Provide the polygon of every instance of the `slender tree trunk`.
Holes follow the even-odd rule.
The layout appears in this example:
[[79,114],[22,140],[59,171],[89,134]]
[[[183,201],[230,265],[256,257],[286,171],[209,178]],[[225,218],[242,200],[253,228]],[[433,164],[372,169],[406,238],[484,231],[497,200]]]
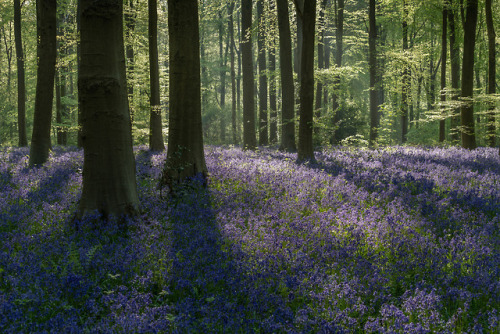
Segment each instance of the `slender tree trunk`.
[[231,86],[231,110],[232,130],[233,144],[238,144],[237,125],[237,116],[236,101],[237,103],[236,94],[236,84],[235,61],[235,51],[234,28],[234,1],[236,0],[231,0],[228,4],[228,16],[229,14],[228,28],[230,48]]
[[[451,75],[451,81],[452,93],[451,98],[454,105],[458,105],[459,92],[460,86],[460,60],[459,56],[460,52],[458,42],[456,41],[455,18],[455,10],[451,7],[448,11],[449,35],[450,53]],[[460,122],[460,107],[453,107],[451,122],[451,139],[454,144],[459,142],[460,138],[458,129]]]
[[[487,93],[492,95],[496,93],[496,36],[493,23],[492,4],[492,0],[486,0],[485,6],[486,16],[486,21],[488,37],[488,48],[489,52],[488,61],[488,89]],[[488,117],[487,136],[488,146],[493,147],[496,145],[496,140],[495,135],[496,131],[495,122],[495,114],[494,112],[495,106],[492,102],[488,110]]]
[[149,18],[148,24],[149,48],[150,83],[150,127],[149,148],[153,151],[163,151],[164,147],[162,131],[162,126],[161,107],[160,96],[159,73],[158,53],[157,38],[157,0],[148,0]]
[[198,5],[197,0],[169,0],[168,5],[169,48],[170,66],[169,88],[170,102],[170,117],[169,122],[170,126],[168,140],[167,158],[160,183],[169,187],[171,191],[175,191],[175,186],[192,177],[200,176],[205,180],[207,176],[207,170],[203,146],[203,133],[201,115],[201,92]]
[[21,9],[20,0],[14,0],[14,26],[15,44],[17,64],[18,95],[18,136],[19,146],[27,146],[26,119],[26,98],[25,79],[24,56],[22,41],[21,18]]
[[[406,63],[404,66],[401,90],[402,88],[401,117],[401,128],[402,126],[401,139],[402,143],[407,143],[408,123],[408,105],[409,83],[409,67]],[[406,0],[403,0],[403,19],[402,23],[403,39],[403,49],[404,57],[407,58],[408,56],[408,25],[407,21],[408,17],[408,11],[407,4]]]
[[139,201],[136,187],[135,168],[128,101],[123,34],[123,0],[109,0],[103,1],[81,0],[81,71],[78,83],[82,112],[82,138],[84,150],[83,183],[82,193],[77,218],[81,217],[96,210],[106,219],[110,214],[119,217],[124,215],[135,216],[139,209]]
[[369,7],[369,61],[370,83],[370,146],[374,146],[376,143],[378,135],[379,121],[379,113],[378,88],[380,84],[377,80],[379,77],[377,74],[377,60],[376,45],[377,37],[376,14],[376,5],[375,0],[370,0]]
[[221,111],[220,120],[220,134],[221,142],[225,144],[226,138],[226,124],[225,115],[226,93],[226,70],[227,54],[229,43],[226,44],[226,51],[224,55],[223,33],[223,29],[224,25],[223,20],[223,9],[221,8],[219,15],[220,22],[219,23],[219,47],[220,69],[220,107]]
[[[324,17],[326,8],[327,0],[321,0],[321,8],[319,14],[320,14],[318,19],[320,28],[320,34],[318,43],[317,47],[318,57],[318,66],[319,70],[324,69],[324,50],[325,36],[326,30]],[[315,106],[315,116],[316,120],[314,130],[315,134],[318,138],[320,134],[320,129],[317,125],[322,115],[323,86],[322,82],[318,80],[316,85]]]
[[51,144],[51,138],[50,133],[51,129],[52,107],[54,92],[54,85],[56,54],[56,1],[50,0],[41,0],[36,2],[37,8],[37,33],[38,37],[37,52],[38,59],[37,76],[37,82],[34,117],[32,138],[29,163],[31,166],[36,165],[41,165],[47,161]]
[[[336,32],[335,36],[336,40],[335,63],[338,69],[342,66],[343,50],[343,37],[344,15],[344,0],[336,0],[337,5],[336,12]],[[333,79],[333,85],[334,87],[332,95],[332,101],[333,119],[334,127],[340,126],[341,118],[339,112],[339,106],[340,77],[336,74]],[[338,143],[340,140],[340,132],[338,128],[334,133],[332,140],[333,143]]]
[[269,102],[270,112],[269,135],[269,140],[270,144],[274,144],[278,141],[277,132],[277,98],[276,75],[276,50],[275,46],[276,41],[273,41],[269,51],[269,73],[270,71],[269,80]]
[[282,96],[282,132],[280,149],[289,152],[296,152],[295,136],[294,87],[293,77],[291,37],[289,19],[288,4],[286,0],[277,0],[278,24],[279,33],[280,55],[281,82]]
[[258,47],[259,85],[259,145],[262,146],[268,145],[269,142],[268,137],[268,101],[267,76],[266,71],[267,73],[266,49],[265,48],[266,40],[264,12],[264,7],[263,0],[257,0],[257,7],[258,33],[258,39],[257,43]]
[[303,21],[303,41],[301,61],[301,75],[300,98],[300,113],[299,134],[298,157],[298,161],[315,161],[313,143],[313,125],[314,103],[314,54],[315,32],[316,10],[316,0],[309,0],[304,2]]
[[132,124],[135,116],[134,100],[135,70],[135,57],[133,43],[133,34],[135,29],[136,23],[136,17],[137,15],[136,10],[134,7],[135,0],[127,0],[126,3],[127,4],[125,14],[124,16],[126,29],[126,38],[125,42],[126,48],[127,70],[128,95],[131,120]]
[[[243,116],[241,111],[242,101],[241,103],[242,97],[241,85],[242,77],[242,60],[241,43],[242,39],[241,28],[240,15],[237,15],[237,27],[239,39],[239,43],[240,47],[237,52],[238,67],[238,71],[236,83],[237,89],[236,87],[237,97],[237,115],[239,119],[240,123],[243,123]],[[241,139],[241,125],[237,133],[238,143]],[[235,47],[236,49],[236,44]]]
[[442,111],[441,119],[439,123],[439,142],[445,142],[445,109],[444,103],[446,100],[446,77],[447,55],[447,28],[448,8],[449,4],[447,0],[444,0],[443,4],[442,19],[442,29],[441,52],[441,91],[440,93],[442,105],[441,107]]
[[256,148],[255,119],[254,81],[251,31],[252,27],[252,0],[241,0],[242,24],[241,50],[242,54],[243,84],[243,129],[244,133],[243,138],[243,145],[244,149],[252,150]]
[[462,142],[462,147],[469,149],[476,149],[476,142],[474,124],[474,113],[472,97],[473,97],[474,54],[476,38],[476,31],[478,11],[478,0],[468,0],[467,2],[465,26],[464,27],[464,49],[463,56],[462,79],[462,86],[461,95],[464,100],[461,109],[461,120]]

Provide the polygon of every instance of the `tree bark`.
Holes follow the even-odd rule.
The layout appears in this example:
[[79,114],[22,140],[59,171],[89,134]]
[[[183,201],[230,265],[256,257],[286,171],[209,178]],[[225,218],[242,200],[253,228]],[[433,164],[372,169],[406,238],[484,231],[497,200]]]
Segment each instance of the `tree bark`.
[[476,142],[474,125],[473,92],[474,66],[474,53],[476,38],[476,31],[478,11],[478,0],[467,0],[466,16],[464,30],[464,47],[463,56],[462,79],[462,83],[461,96],[463,100],[461,108],[461,127],[462,147],[469,149],[476,149]]
[[316,8],[316,0],[308,0],[304,2],[303,21],[303,41],[301,63],[300,107],[299,139],[298,152],[298,161],[315,161],[313,143],[313,124],[314,102],[314,54],[315,32]]
[[377,74],[377,60],[376,45],[377,37],[376,14],[376,7],[375,0],[370,0],[369,7],[369,62],[370,84],[370,146],[374,146],[378,137],[379,119],[379,104],[378,97],[379,93],[378,90],[380,83],[376,81],[379,77]]
[[126,0],[127,5],[126,10],[124,15],[126,31],[126,39],[125,43],[126,47],[127,71],[128,96],[129,102],[129,106],[131,118],[131,122],[133,123],[135,114],[134,101],[135,69],[135,57],[133,43],[133,33],[135,29],[136,23],[136,18],[137,14],[134,5],[135,0]]
[[234,28],[234,1],[236,0],[231,0],[228,4],[228,14],[229,16],[228,27],[230,46],[230,51],[231,91],[231,101],[232,99],[231,108],[232,132],[233,144],[238,144],[237,119],[237,111],[236,104],[237,100],[236,93],[236,84],[235,61],[235,51]]
[[276,75],[276,49],[275,45],[276,41],[274,40],[270,48],[269,53],[269,73],[270,71],[269,80],[269,105],[270,111],[269,134],[269,140],[270,144],[274,144],[278,141],[277,130],[277,98]]
[[441,79],[440,86],[441,90],[440,94],[442,106],[441,105],[442,113],[441,118],[439,124],[439,142],[445,142],[445,108],[444,103],[446,100],[446,77],[447,55],[447,28],[448,8],[449,4],[447,0],[444,0],[443,4],[442,17],[442,29],[441,52]]
[[266,51],[265,44],[265,30],[264,9],[263,0],[258,0],[257,3],[258,36],[257,46],[258,50],[259,80],[259,145],[262,146],[268,145],[269,141],[268,134],[268,103],[267,96],[268,98],[267,77]]
[[20,0],[14,0],[14,26],[15,44],[17,64],[18,95],[18,144],[23,147],[28,145],[27,141],[26,122],[26,98],[25,79],[24,56],[22,41],[21,18],[21,7]]
[[153,151],[163,151],[164,147],[162,131],[162,122],[160,96],[159,72],[157,37],[157,0],[148,0],[149,19],[148,24],[149,48],[150,83],[150,125],[149,148]]
[[[317,47],[318,57],[318,69],[324,69],[324,59],[325,51],[324,53],[325,36],[326,30],[324,17],[325,15],[326,5],[328,0],[321,0],[321,8],[319,14],[320,14],[318,19],[320,28],[321,30]],[[317,125],[322,114],[323,87],[323,83],[319,80],[316,85],[315,106],[315,116],[316,120],[315,124]],[[317,126],[314,127],[314,132],[317,137],[321,136],[320,135],[320,128]]]
[[243,145],[244,149],[252,150],[256,148],[255,119],[254,81],[252,46],[251,30],[252,28],[252,0],[241,0],[242,29],[241,46],[242,59],[243,81]]
[[200,176],[205,180],[207,176],[207,169],[205,161],[203,142],[203,133],[201,115],[201,92],[198,5],[197,0],[168,0],[168,9],[169,49],[170,67],[169,86],[170,106],[169,129],[167,157],[160,182],[160,186],[168,186],[171,192],[175,192],[176,187],[190,178]]
[[[401,125],[402,129],[401,136],[401,143],[407,143],[408,123],[408,106],[409,84],[409,67],[406,63],[404,65],[401,90],[402,88],[401,117]],[[408,25],[407,21],[408,17],[408,5],[406,1],[407,0],[403,0],[403,19],[402,23],[403,39],[403,48],[404,58],[408,57],[407,53],[408,51]]]
[[226,69],[227,55],[229,43],[226,44],[226,51],[224,54],[224,46],[223,39],[224,35],[223,12],[222,6],[219,12],[219,43],[220,77],[220,108],[221,112],[220,119],[220,135],[221,143],[225,143],[226,139],[226,124],[225,115],[226,93]]
[[296,152],[295,135],[295,114],[294,109],[295,105],[294,96],[293,68],[290,26],[289,19],[288,4],[286,0],[277,0],[278,24],[279,33],[280,55],[281,82],[282,96],[282,121],[281,119],[282,127],[281,144],[280,149],[289,152]]
[[[493,95],[496,91],[496,46],[495,44],[496,40],[496,36],[493,23],[492,4],[492,0],[486,0],[485,5],[486,17],[486,21],[488,37],[488,48],[489,52],[488,57],[488,89],[487,93]],[[496,139],[495,135],[496,131],[495,122],[495,115],[494,111],[495,107],[494,103],[492,103],[488,109],[488,115],[487,138],[488,146],[493,147],[496,145]]]
[[131,126],[128,101],[123,34],[123,0],[81,0],[81,66],[78,84],[82,115],[82,140],[84,149],[83,188],[77,218],[81,217],[96,210],[106,219],[110,214],[119,217],[124,215],[133,216],[139,212],[139,201],[136,187],[135,162],[132,146]]
[[52,0],[41,0],[36,2],[37,10],[37,34],[38,38],[37,49],[38,62],[37,73],[37,83],[32,137],[29,163],[31,166],[36,165],[41,165],[47,161],[51,144],[51,140],[50,133],[51,129],[52,107],[54,92],[54,83],[56,56],[56,1]]
[[[337,0],[336,17],[336,32],[335,36],[336,42],[335,59],[335,63],[338,69],[342,66],[343,50],[343,39],[344,17],[344,0]],[[333,116],[334,127],[340,126],[341,118],[339,114],[339,101],[340,79],[339,75],[335,75],[333,79],[333,84],[334,88],[332,94],[332,107],[334,118]],[[337,143],[341,140],[338,129],[334,131],[334,134],[332,140],[333,143]]]

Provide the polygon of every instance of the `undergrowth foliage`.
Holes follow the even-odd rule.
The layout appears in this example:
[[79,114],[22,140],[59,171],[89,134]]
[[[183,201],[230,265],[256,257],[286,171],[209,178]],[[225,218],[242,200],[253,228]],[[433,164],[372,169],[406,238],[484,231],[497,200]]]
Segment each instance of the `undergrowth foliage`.
[[495,149],[422,148],[394,147],[376,150],[338,148],[316,153],[317,164],[297,164],[294,155],[266,149],[258,152],[244,151],[238,148],[207,147],[206,158],[210,176],[207,187],[197,178],[174,197],[161,197],[157,187],[165,157],[138,146],[135,150],[137,161],[137,182],[143,213],[138,221],[129,221],[127,230],[117,221],[101,222],[97,213],[79,221],[78,233],[70,223],[81,193],[82,152],[74,149],[55,148],[47,164],[40,168],[28,168],[27,148],[0,148],[0,333],[80,332],[127,333],[334,333],[500,333],[500,161]]

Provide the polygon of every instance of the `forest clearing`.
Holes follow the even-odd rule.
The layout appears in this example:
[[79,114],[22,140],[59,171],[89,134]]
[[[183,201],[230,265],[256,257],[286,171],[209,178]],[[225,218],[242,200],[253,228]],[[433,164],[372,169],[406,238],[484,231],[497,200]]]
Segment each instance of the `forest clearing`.
[[79,231],[71,223],[81,192],[83,154],[79,149],[55,147],[46,165],[40,168],[28,168],[27,148],[3,148],[0,152],[0,323],[0,332],[107,333],[404,333],[498,333],[500,329],[500,159],[495,149],[426,148],[394,147],[376,150],[339,148],[317,152],[317,164],[296,164],[294,155],[270,149],[243,152],[240,148],[208,146],[205,151],[209,175],[207,188],[201,187],[196,179],[173,198],[157,188],[166,153],[152,153],[144,146],[134,148],[141,213],[140,219],[128,222],[127,228],[116,222],[99,222],[99,214],[78,223]]

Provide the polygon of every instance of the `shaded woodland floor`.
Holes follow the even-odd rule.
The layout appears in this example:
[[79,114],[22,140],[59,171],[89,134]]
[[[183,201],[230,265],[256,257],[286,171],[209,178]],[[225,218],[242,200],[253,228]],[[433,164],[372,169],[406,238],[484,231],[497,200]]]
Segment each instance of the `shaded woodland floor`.
[[205,149],[210,178],[207,190],[195,179],[175,199],[159,193],[157,183],[166,154],[153,154],[144,147],[136,147],[138,188],[143,212],[138,222],[128,222],[127,228],[115,222],[102,222],[97,215],[80,222],[78,232],[69,224],[81,193],[82,151],[55,147],[47,164],[39,169],[28,168],[27,148],[0,148],[0,331],[4,333],[39,332],[196,333],[353,333],[500,332],[500,159],[496,149],[482,149],[392,147],[376,150],[338,148],[317,153],[318,164],[295,164],[295,155],[265,149],[255,152],[212,146]]

